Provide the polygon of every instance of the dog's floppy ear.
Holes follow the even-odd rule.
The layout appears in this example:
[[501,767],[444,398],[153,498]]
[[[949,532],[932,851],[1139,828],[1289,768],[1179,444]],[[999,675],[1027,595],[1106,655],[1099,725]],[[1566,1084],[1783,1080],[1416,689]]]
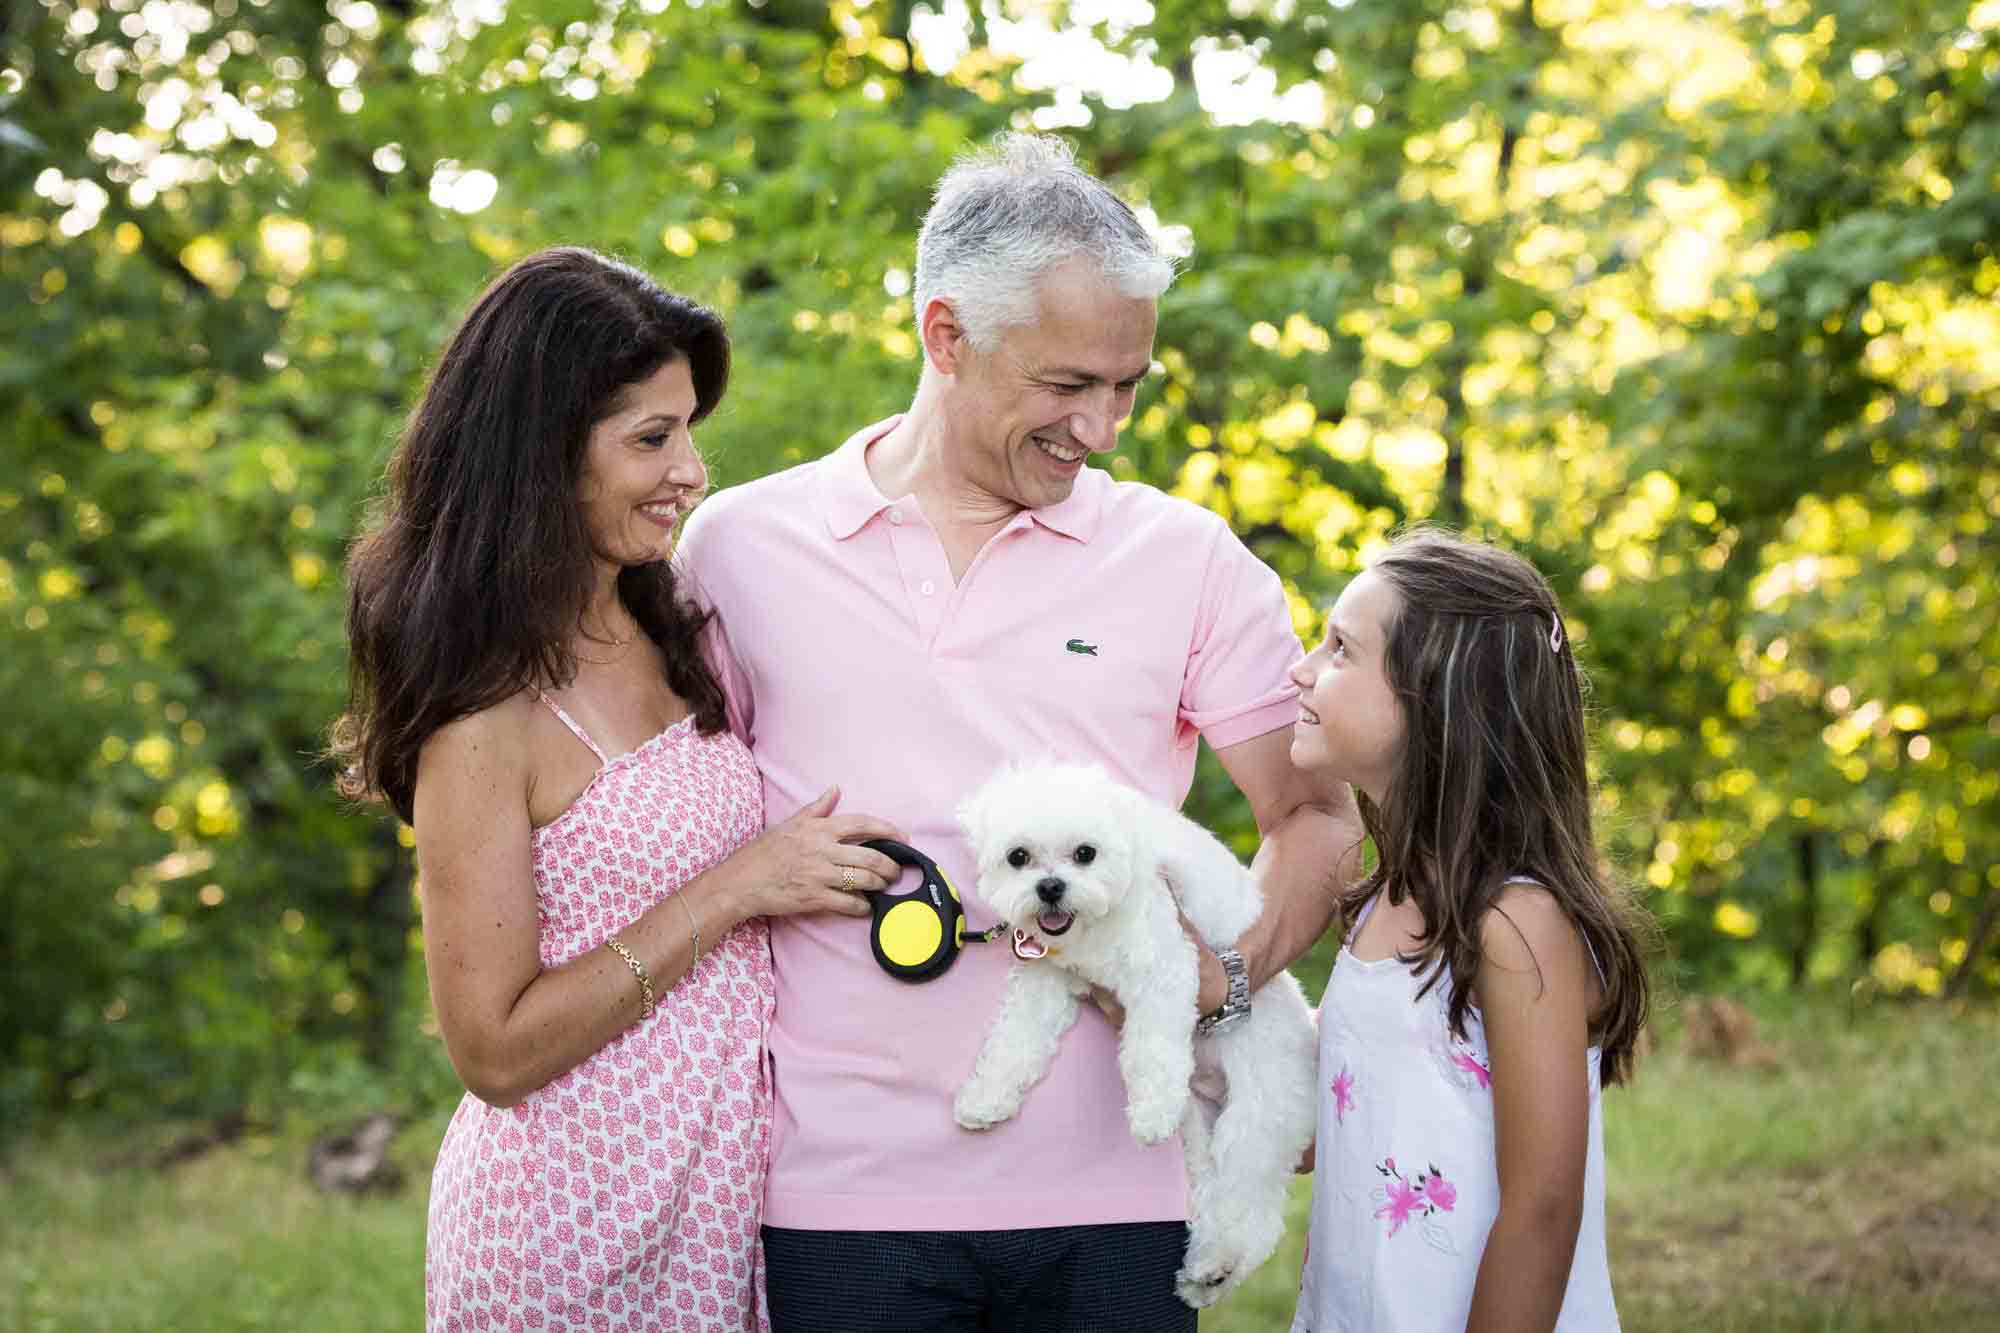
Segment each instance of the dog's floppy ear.
[[1157,816],[1154,804],[1146,795],[1130,787],[1106,778],[1106,789],[1114,801],[1113,812],[1131,843],[1136,847],[1142,842],[1145,830]]
[[984,839],[986,823],[986,785],[983,785],[959,802],[955,814],[977,856]]

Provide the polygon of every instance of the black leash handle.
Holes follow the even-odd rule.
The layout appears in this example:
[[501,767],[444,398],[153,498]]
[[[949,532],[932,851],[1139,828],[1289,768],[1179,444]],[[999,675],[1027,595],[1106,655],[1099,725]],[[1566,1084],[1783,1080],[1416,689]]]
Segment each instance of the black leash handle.
[[934,859],[904,842],[875,838],[862,844],[891,858],[900,865],[917,870],[921,879],[918,888],[907,894],[893,895],[886,890],[871,891],[871,947],[878,963],[890,975],[913,984],[931,980],[948,970],[964,944],[989,942],[1005,928],[999,924],[979,932],[966,932],[961,899]]

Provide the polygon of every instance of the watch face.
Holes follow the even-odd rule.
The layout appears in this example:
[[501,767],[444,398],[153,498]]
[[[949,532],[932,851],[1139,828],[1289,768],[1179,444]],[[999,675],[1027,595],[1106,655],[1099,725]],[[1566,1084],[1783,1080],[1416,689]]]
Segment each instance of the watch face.
[[1249,1011],[1247,1006],[1239,1008],[1226,1004],[1223,1009],[1205,1017],[1198,1022],[1197,1031],[1204,1034],[1212,1033],[1228,1026],[1242,1018],[1247,1017]]

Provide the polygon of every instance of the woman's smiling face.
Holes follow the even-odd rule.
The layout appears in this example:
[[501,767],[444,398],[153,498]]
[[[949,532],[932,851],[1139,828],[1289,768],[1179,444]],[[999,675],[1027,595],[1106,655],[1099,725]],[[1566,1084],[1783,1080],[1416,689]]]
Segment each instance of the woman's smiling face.
[[674,529],[706,488],[707,474],[691,436],[689,423],[698,406],[687,359],[677,357],[643,380],[626,387],[610,413],[591,427],[577,493],[594,553],[601,562],[616,567],[649,563],[668,558]]

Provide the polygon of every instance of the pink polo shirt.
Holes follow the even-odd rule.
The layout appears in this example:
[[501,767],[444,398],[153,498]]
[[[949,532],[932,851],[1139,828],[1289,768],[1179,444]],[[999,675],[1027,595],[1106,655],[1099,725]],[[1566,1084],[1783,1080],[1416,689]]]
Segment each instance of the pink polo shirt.
[[[720,618],[729,644],[726,683],[765,780],[767,819],[779,823],[832,783],[842,788],[841,809],[889,818],[938,862],[962,894],[971,931],[991,924],[954,811],[961,798],[1010,760],[1094,760],[1120,780],[1178,806],[1190,787],[1199,735],[1219,749],[1291,723],[1297,710],[1287,672],[1301,654],[1278,579],[1208,510],[1088,468],[1063,503],[1017,514],[954,585],[943,547],[913,496],[887,501],[864,468],[864,450],[896,421],[868,426],[827,457],[714,495],[689,520],[677,557]],[[950,1107],[1000,1003],[1012,953],[1001,943],[968,946],[944,977],[915,985],[886,976],[873,960],[866,921],[822,914],[771,923],[778,1003],[769,1045],[776,1101],[765,1222],[778,1227],[831,1230],[967,1230],[1184,1219],[1186,1183],[1178,1141],[1142,1148],[1128,1132],[1112,1027],[1087,1005],[1016,1120],[976,1135],[955,1125]]]

